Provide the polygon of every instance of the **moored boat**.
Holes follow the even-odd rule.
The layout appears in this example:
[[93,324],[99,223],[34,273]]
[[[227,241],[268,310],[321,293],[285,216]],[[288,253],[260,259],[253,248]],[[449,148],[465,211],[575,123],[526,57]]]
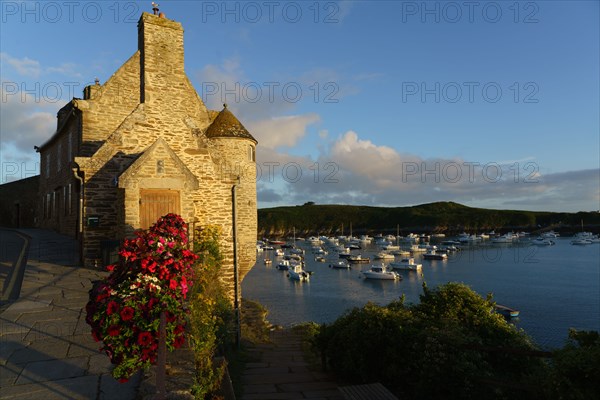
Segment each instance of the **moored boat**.
[[348,262],[351,263],[369,263],[370,261],[371,260],[367,257],[368,258],[363,258],[362,255],[358,254],[360,255],[351,256],[347,257]]
[[338,261],[339,262],[329,264],[329,268],[336,269],[349,269],[350,267],[350,265],[346,262],[342,260]]
[[393,271],[389,271],[385,266],[381,265],[372,265],[368,271],[363,271],[362,274],[365,279],[382,280],[397,280],[402,279],[401,275]]
[[422,269],[422,264],[417,264],[413,258],[406,257],[397,262],[393,262],[389,263],[389,267],[391,267],[393,271],[394,270],[399,270],[418,271]]
[[520,312],[520,311],[513,309],[503,305],[496,304],[495,309],[495,311],[504,316],[508,318],[515,318],[519,316]]
[[376,259],[389,260],[391,259],[392,260],[395,258],[394,255],[390,254],[386,252],[379,252],[372,258]]
[[435,250],[430,250],[423,255],[424,260],[425,259],[434,260],[444,260],[448,258],[447,254],[441,253],[441,254],[436,252]]
[[302,264],[293,264],[288,270],[288,277],[293,280],[302,281],[308,281],[310,278],[310,273],[304,270]]

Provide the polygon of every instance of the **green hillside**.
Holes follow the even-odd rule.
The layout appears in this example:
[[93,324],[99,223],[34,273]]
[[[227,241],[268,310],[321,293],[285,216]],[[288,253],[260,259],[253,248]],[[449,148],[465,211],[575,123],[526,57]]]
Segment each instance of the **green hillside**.
[[332,234],[341,234],[343,224],[344,234],[348,234],[352,223],[353,234],[368,233],[395,233],[398,224],[402,233],[415,232],[426,232],[453,233],[465,231],[480,231],[518,229],[531,231],[547,228],[576,231],[581,230],[581,220],[587,229],[599,228],[600,224],[600,214],[596,212],[562,213],[509,210],[497,210],[468,207],[454,202],[438,202],[408,207],[378,207],[343,205],[317,205],[310,203],[300,206],[292,206],[258,209],[259,236],[289,235],[295,227],[297,236],[311,233]]

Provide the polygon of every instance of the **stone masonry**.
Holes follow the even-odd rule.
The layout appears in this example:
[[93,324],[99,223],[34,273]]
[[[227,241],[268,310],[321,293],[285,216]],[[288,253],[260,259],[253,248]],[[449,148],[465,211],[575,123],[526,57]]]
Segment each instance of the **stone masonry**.
[[236,213],[240,282],[254,264],[257,222],[255,147],[257,142],[225,105],[221,111],[208,110],[194,89],[184,70],[183,28],[181,24],[158,15],[143,13],[138,24],[138,50],[101,86],[99,82],[85,88],[83,99],[73,99],[58,112],[57,130],[53,137],[39,148],[41,159],[40,202],[38,211],[40,226],[80,238],[84,263],[97,266],[106,247],[118,240],[131,235],[135,229],[145,228],[168,212],[177,212],[192,226],[220,225],[223,231],[222,246],[225,257],[224,280],[229,291],[233,292],[233,188],[236,184]]

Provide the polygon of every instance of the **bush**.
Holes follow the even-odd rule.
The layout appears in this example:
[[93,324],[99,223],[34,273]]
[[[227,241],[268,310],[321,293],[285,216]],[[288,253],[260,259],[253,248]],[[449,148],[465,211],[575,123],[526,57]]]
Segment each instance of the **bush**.
[[[508,348],[527,351],[535,349],[529,338],[494,312],[491,298],[483,299],[464,284],[449,283],[434,290],[425,289],[419,305],[405,306],[403,299],[384,307],[371,304],[351,310],[330,325],[322,325],[312,340],[332,369],[344,379],[358,383],[381,382],[395,391],[402,397],[418,399],[445,398],[461,399],[478,398],[494,399],[531,397],[530,393],[510,387],[515,383],[532,382],[533,376],[540,376],[546,365],[538,359],[512,356],[499,351],[485,351],[489,348],[498,349]],[[488,384],[495,381],[508,382],[507,386],[500,384]]]
[[199,260],[195,267],[196,282],[190,294],[190,336],[195,356],[196,370],[196,383],[194,387],[195,396],[202,399],[213,393],[219,388],[223,375],[225,364],[218,368],[213,365],[213,359],[220,349],[228,343],[230,335],[233,318],[232,308],[229,300],[224,293],[220,279],[220,271],[223,259],[219,246],[220,228],[216,226],[207,226],[196,230],[194,249],[199,256]]

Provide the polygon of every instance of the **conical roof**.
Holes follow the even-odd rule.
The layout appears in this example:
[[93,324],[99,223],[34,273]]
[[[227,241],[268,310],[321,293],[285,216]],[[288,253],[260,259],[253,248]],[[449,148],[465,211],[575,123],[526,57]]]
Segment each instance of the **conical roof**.
[[257,143],[256,139],[252,136],[236,117],[228,109],[226,104],[224,104],[224,108],[216,117],[213,122],[208,128],[205,135],[209,138],[223,137],[227,137],[249,139]]

